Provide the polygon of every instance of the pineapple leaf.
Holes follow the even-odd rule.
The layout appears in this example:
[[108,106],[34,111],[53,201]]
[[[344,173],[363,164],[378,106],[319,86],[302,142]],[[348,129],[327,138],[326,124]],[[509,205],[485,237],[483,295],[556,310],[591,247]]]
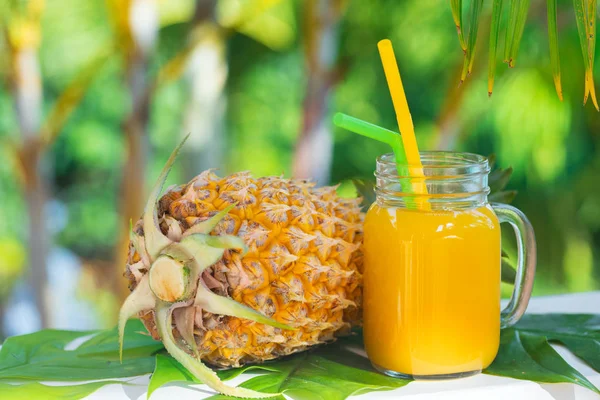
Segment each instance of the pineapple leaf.
[[125,329],[128,319],[136,315],[142,311],[152,309],[155,305],[155,298],[150,288],[148,275],[146,273],[142,278],[134,290],[128,296],[122,306],[119,313],[118,324],[119,348],[119,360],[123,363],[123,349]]
[[513,172],[512,166],[508,168],[504,169],[498,168],[490,173],[488,181],[489,186],[492,193],[498,192],[504,189],[507,185]]
[[510,59],[511,49],[512,44],[516,26],[520,0],[511,0],[511,4],[509,14],[507,26],[505,34],[504,62],[508,64]]
[[194,355],[199,359],[200,357],[194,335],[194,319],[196,311],[194,306],[178,308],[173,311],[173,317],[175,326],[183,339],[191,349]]
[[494,81],[497,59],[497,46],[499,34],[499,30],[501,13],[503,0],[494,0],[493,4],[492,17],[492,22],[490,35],[489,50],[488,79],[488,95],[491,96],[493,91]]
[[[170,383],[179,382],[202,383],[189,372],[176,360],[167,354],[156,354],[156,364],[155,369],[151,377],[146,398],[150,399],[153,393],[162,386]],[[265,364],[260,365],[247,365],[241,368],[225,370],[220,370],[216,371],[217,375],[223,380],[228,380],[237,377],[243,373],[256,370],[261,371],[277,372],[277,369],[272,368]],[[283,400],[283,396],[276,398]]]
[[238,238],[238,243],[232,244],[232,247],[224,245],[218,247],[207,244],[211,241],[212,236],[203,234],[193,234],[183,238],[181,242],[172,244],[165,252],[169,254],[186,254],[190,257],[189,262],[193,265],[193,269],[197,270],[197,274],[201,274],[205,269],[219,261],[223,256],[225,249],[243,245],[240,238]]
[[248,249],[244,242],[242,238],[234,235],[224,235],[214,236],[206,235],[204,239],[206,244],[211,247],[215,248],[230,249],[242,251],[242,255],[246,253]]
[[490,169],[490,170],[494,170],[494,169],[496,165],[496,155],[493,153],[488,156],[488,165]]
[[509,191],[503,191],[492,193],[487,197],[490,202],[505,203],[509,204],[513,201],[517,194],[517,191],[513,190]]
[[515,22],[514,33],[511,44],[510,49],[509,57],[508,62],[510,68],[514,67],[516,60],[526,21],[530,3],[530,0],[520,0],[518,9],[517,18]]
[[558,96],[561,101],[563,100],[560,66],[560,62],[558,41],[557,18],[556,0],[547,0],[547,10],[548,30],[551,61],[552,65],[554,82],[556,91]]
[[374,203],[376,199],[375,194],[375,187],[374,182],[366,180],[360,179],[353,179],[352,181],[356,189],[358,194],[362,199],[362,204],[363,209],[369,209],[370,205]]
[[225,297],[214,293],[208,289],[201,283],[198,286],[194,305],[202,307],[205,310],[214,314],[224,315],[247,319],[253,321],[278,328],[289,330],[294,330],[295,328],[277,321],[271,318],[267,317],[251,308],[241,304],[231,298]]
[[204,365],[201,361],[194,358],[183,350],[178,347],[173,336],[172,325],[172,314],[173,306],[167,303],[162,302],[158,302],[155,313],[156,317],[155,319],[158,330],[166,350],[190,372],[195,377],[215,391],[230,396],[234,396],[244,398],[259,398],[274,397],[279,395],[279,393],[263,393],[249,389],[240,387],[238,388],[229,386],[222,382],[216,373],[212,370]]
[[470,75],[472,69],[476,47],[481,10],[483,5],[483,0],[472,0],[470,12],[469,31],[467,41],[467,45],[461,78],[461,82],[463,82],[469,74]]
[[235,203],[228,206],[207,220],[201,222],[194,225],[184,233],[184,236],[188,236],[192,234],[207,234],[211,232],[218,224],[238,203]]
[[152,261],[154,261],[162,249],[172,243],[161,231],[158,224],[157,209],[156,205],[163,186],[173,164],[180,150],[188,138],[189,133],[174,150],[171,154],[150,194],[144,210],[143,223],[146,249]]
[[457,32],[460,45],[463,51],[466,51],[467,48],[464,39],[463,33],[462,14],[462,0],[451,0],[451,6],[453,18],[457,29]]

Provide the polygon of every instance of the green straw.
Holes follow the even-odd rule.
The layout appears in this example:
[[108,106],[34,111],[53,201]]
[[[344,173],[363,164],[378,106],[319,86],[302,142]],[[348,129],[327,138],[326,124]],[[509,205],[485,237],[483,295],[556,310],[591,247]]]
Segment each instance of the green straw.
[[[400,183],[403,191],[407,193],[414,193],[409,176],[408,165],[401,137],[398,133],[342,113],[335,113],[333,121],[336,126],[361,135],[387,144],[391,147],[394,154],[398,176],[407,178],[400,179]],[[407,198],[407,206],[412,209],[417,208],[413,198]]]

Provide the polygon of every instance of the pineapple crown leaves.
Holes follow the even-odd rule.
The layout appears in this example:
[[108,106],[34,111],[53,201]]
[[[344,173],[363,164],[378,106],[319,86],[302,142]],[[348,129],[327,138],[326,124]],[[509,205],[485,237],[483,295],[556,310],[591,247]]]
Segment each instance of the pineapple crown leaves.
[[214,236],[209,234],[236,204],[231,205],[210,218],[194,226],[184,233],[179,241],[173,241],[163,234],[158,223],[157,202],[168,174],[180,150],[189,135],[172,152],[148,198],[142,219],[144,235],[142,239],[131,229],[130,238],[135,248],[148,265],[148,273],[142,277],[138,284],[125,301],[120,311],[118,325],[120,352],[121,360],[125,324],[129,318],[143,311],[155,309],[155,322],[162,340],[168,352],[182,364],[202,382],[221,393],[233,396],[248,398],[262,398],[280,395],[262,393],[246,389],[230,387],[221,382],[215,373],[203,364],[198,356],[193,330],[193,324],[186,323],[188,318],[181,319],[184,326],[177,326],[185,341],[196,357],[191,356],[177,344],[172,334],[173,311],[179,307],[198,306],[210,313],[246,319],[283,329],[293,329],[227,297],[217,295],[207,288],[201,278],[202,272],[221,259],[226,250],[237,250],[245,254],[247,247],[240,237],[228,235]]
[[494,153],[488,157],[489,166],[491,171],[488,178],[488,185],[490,188],[490,193],[488,197],[489,201],[494,202],[511,203],[516,196],[517,192],[514,190],[505,190],[505,189],[509,182],[513,172],[512,166],[505,169],[499,168],[495,169],[496,163],[496,157]]

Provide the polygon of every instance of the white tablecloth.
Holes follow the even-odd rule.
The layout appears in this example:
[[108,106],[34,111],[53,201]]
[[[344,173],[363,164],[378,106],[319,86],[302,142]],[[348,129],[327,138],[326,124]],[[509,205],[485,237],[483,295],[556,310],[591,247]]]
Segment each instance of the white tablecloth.
[[[540,384],[532,382],[481,374],[473,377],[448,381],[430,382],[412,382],[406,386],[392,391],[375,392],[353,397],[358,399],[394,399],[400,397],[407,400],[435,400],[439,399],[450,400],[517,400],[521,399],[532,400],[598,400],[599,396],[587,389],[571,384]],[[536,313],[600,313],[600,292],[533,298],[527,312]],[[149,374],[131,380],[128,386],[115,385],[105,386],[87,398],[97,400],[103,399],[124,400],[145,400]],[[204,385],[169,384],[155,391],[151,400],[195,400],[202,399],[214,394]],[[586,376],[594,384],[600,388],[600,374],[579,360],[563,347],[557,346],[558,352],[572,365]],[[234,386],[242,382],[249,376],[242,376],[228,382]]]

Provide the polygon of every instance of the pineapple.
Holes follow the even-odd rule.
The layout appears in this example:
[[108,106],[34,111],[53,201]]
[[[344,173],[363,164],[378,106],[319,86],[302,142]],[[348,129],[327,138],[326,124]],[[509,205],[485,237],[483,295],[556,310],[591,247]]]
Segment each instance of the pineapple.
[[230,387],[221,382],[213,371],[202,364],[202,360],[219,367],[238,367],[247,363],[258,363],[304,350],[314,345],[331,341],[359,323],[362,292],[362,217],[358,199],[338,198],[334,187],[315,188],[311,182],[270,177],[254,179],[247,173],[237,173],[221,179],[211,171],[205,171],[185,185],[173,187],[157,201],[168,172],[183,142],[172,154],[149,198],[142,219],[132,228],[129,258],[125,273],[133,290],[121,309],[119,327],[121,337],[127,318],[138,314],[153,337],[162,339],[168,351],[200,380],[221,393],[241,397],[265,397],[277,395]]

